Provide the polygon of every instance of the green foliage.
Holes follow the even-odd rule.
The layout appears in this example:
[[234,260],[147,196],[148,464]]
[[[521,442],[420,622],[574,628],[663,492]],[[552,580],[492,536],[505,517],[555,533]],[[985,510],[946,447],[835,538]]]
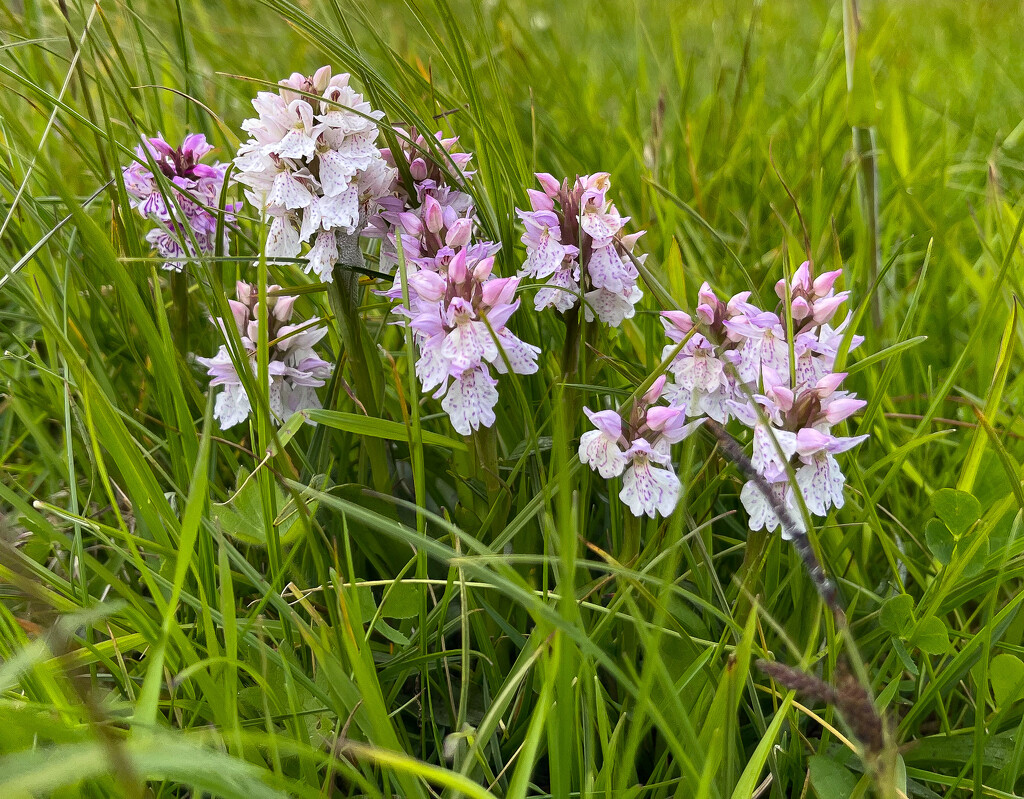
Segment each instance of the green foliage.
[[[0,282],[0,797],[583,796],[687,797],[894,796],[1024,796],[1024,588],[1022,375],[1016,300],[1024,291],[1020,239],[1024,223],[1024,79],[1018,55],[1024,22],[998,4],[955,2],[610,2],[577,3],[210,0],[45,3],[19,0],[0,6]],[[561,372],[566,326],[524,292],[515,332],[543,349],[538,376],[504,377],[494,433],[462,441],[413,378],[411,347],[380,297],[363,288],[357,308],[334,307],[323,288],[295,269],[270,265],[262,278],[297,293],[299,314],[328,319],[327,352],[340,365],[319,410],[275,430],[262,406],[249,427],[216,430],[205,379],[189,354],[212,355],[221,338],[206,316],[228,316],[225,298],[236,278],[257,279],[258,220],[244,216],[228,252],[190,265],[187,321],[117,178],[141,134],[205,132],[228,161],[259,84],[326,64],[351,73],[390,121],[462,136],[479,172],[472,186],[486,233],[502,243],[496,271],[513,275],[523,258],[515,216],[536,169],[562,175],[610,170],[618,207],[646,232],[642,310],[618,332],[601,332],[576,375]],[[846,357],[849,385],[870,403],[848,429],[872,438],[840,461],[848,478],[845,506],[812,530],[813,544],[846,604],[846,624],[823,609],[795,551],[776,536],[749,535],[738,499],[741,477],[705,430],[682,445],[683,502],[670,520],[633,520],[617,500],[617,488],[575,462],[581,407],[616,407],[656,372],[665,340],[656,311],[691,307],[704,279],[725,295],[748,289],[768,307],[775,283],[807,255],[820,270],[842,267],[863,346]],[[844,661],[865,679],[901,753],[882,765],[866,757],[832,705],[787,691],[753,667],[757,659],[780,661],[838,685]]]

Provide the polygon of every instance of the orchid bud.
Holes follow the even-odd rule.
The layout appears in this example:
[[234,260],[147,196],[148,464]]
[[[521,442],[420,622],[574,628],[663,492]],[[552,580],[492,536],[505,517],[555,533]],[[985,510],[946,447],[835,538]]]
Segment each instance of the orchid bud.
[[476,280],[481,282],[486,281],[491,274],[494,264],[494,256],[489,256],[480,260],[473,269],[473,275]]
[[238,300],[249,308],[253,307],[256,301],[256,287],[243,281],[236,281],[236,296]]
[[838,388],[847,375],[847,372],[836,372],[827,374],[817,381],[815,388],[815,392],[822,398],[829,396]]
[[438,233],[442,228],[444,224],[444,216],[442,208],[439,202],[433,196],[429,194],[425,196],[421,210],[422,214],[423,222],[428,230],[433,233]]
[[519,277],[511,277],[509,278],[497,278],[484,283],[481,290],[481,295],[483,304],[490,307],[511,303],[519,283]]
[[458,218],[448,229],[445,242],[447,246],[454,248],[466,246],[469,242],[472,234],[472,230],[473,222],[471,218]]
[[553,197],[557,196],[560,190],[560,185],[557,179],[549,173],[536,173],[536,177],[541,185],[544,192],[548,197]]
[[782,411],[787,413],[793,408],[795,397],[794,392],[789,388],[783,385],[774,385],[768,392],[777,405]]
[[748,302],[747,302],[752,292],[748,291],[744,291],[735,295],[728,301],[726,311],[729,316],[733,316],[744,312],[750,307]]
[[458,251],[451,261],[448,266],[448,277],[454,282],[459,284],[464,283],[468,275],[466,261],[466,250],[464,249]]
[[804,261],[793,275],[792,288],[793,293],[801,292],[807,294],[811,293],[812,287],[810,265],[810,261]]
[[327,87],[331,80],[331,65],[325,65],[317,70],[313,76],[312,82],[315,93],[323,93]]
[[606,172],[598,172],[584,178],[584,183],[586,190],[597,192],[604,193],[609,189],[611,184],[610,177],[610,173]]
[[419,216],[413,212],[409,211],[404,211],[398,215],[398,221],[399,225],[405,232],[415,236],[420,234],[423,226]]
[[423,158],[417,158],[412,160],[409,164],[410,175],[414,181],[420,181],[425,180],[428,174],[428,168],[426,162]]
[[659,398],[665,385],[667,379],[665,374],[661,374],[655,380],[649,390],[643,395],[643,403],[650,405],[656,402]]
[[450,158],[459,171],[463,171],[464,172],[469,163],[472,159],[472,153],[451,153]]
[[695,312],[698,319],[701,322],[708,325],[713,325],[715,320],[715,309],[711,306],[703,302],[702,304],[698,305]]
[[827,434],[812,428],[803,428],[797,432],[796,439],[796,452],[802,456],[807,456],[815,454],[827,448],[833,437]]
[[824,410],[826,421],[830,424],[837,424],[865,407],[868,404],[865,400],[848,397],[841,397],[830,402]]
[[813,305],[813,321],[818,324],[823,324],[829,321],[847,298],[847,294],[844,292],[831,297],[827,297],[816,300]]
[[653,406],[647,410],[646,419],[646,423],[651,430],[658,431],[664,430],[666,426],[670,424],[684,413],[683,409],[677,407],[665,406]]
[[813,294],[819,297],[823,297],[831,291],[836,281],[842,274],[842,269],[826,272],[814,279],[813,284]]
[[796,297],[792,302],[791,308],[792,318],[797,321],[801,321],[811,315],[813,311],[811,305],[805,297]]
[[690,315],[682,311],[663,311],[660,315],[682,334],[687,334],[693,329],[694,325]]
[[532,189],[527,189],[531,205],[534,211],[552,211],[554,207],[554,203],[552,198],[543,192]]
[[289,321],[292,315],[297,296],[279,296],[274,303],[272,311],[273,318],[277,321],[283,323]]
[[437,273],[426,270],[422,270],[413,274],[408,277],[409,288],[421,299],[430,302],[436,302],[444,296],[447,285],[443,277]]
[[713,308],[717,306],[718,302],[717,296],[711,288],[709,283],[705,281],[700,288],[698,294],[699,303],[708,305]]
[[646,230],[641,230],[634,233],[623,235],[620,240],[621,245],[626,251],[631,253],[638,239],[646,233]]
[[235,300],[228,300],[228,301],[235,323],[240,335],[244,335],[245,327],[249,319],[250,313],[249,307],[243,303]]

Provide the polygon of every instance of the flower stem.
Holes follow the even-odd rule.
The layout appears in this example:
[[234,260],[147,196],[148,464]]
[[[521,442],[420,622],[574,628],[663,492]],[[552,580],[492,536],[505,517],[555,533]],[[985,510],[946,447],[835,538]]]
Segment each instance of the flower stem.
[[172,332],[175,344],[179,352],[185,355],[188,351],[189,317],[188,277],[184,269],[180,272],[172,272],[170,278],[173,310],[172,314],[173,322],[173,328]]
[[[333,270],[334,279],[329,296],[338,326],[339,332],[351,366],[354,391],[369,418],[380,418],[381,405],[369,367],[363,337],[363,322],[358,313],[359,301],[358,272],[348,267],[363,266],[364,262],[357,233],[349,236],[339,235],[339,259]],[[361,440],[369,456],[372,482],[377,491],[391,493],[391,480],[386,448],[383,439],[365,437]]]
[[736,602],[736,607],[733,613],[734,618],[744,618],[750,607],[752,599],[760,589],[762,573],[762,566],[772,535],[764,529],[749,532],[744,552],[744,559],[737,574],[737,581],[739,585],[739,591]]
[[622,547],[618,557],[619,562],[624,565],[630,565],[640,552],[642,518],[635,516],[627,511],[623,516],[623,538]]
[[[480,519],[485,520],[499,502],[507,505],[499,473],[497,430],[493,426],[488,428],[480,428],[472,434],[472,444],[477,476],[482,480],[486,489],[486,502]],[[505,516],[505,508],[501,508],[494,514],[488,527],[498,531],[504,526]],[[481,529],[481,535],[487,534],[487,529]]]

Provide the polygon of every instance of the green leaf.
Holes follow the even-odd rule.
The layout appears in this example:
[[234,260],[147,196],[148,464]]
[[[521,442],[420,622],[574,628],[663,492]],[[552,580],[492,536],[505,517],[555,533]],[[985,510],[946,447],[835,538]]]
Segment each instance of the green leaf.
[[993,658],[989,665],[989,677],[996,706],[1000,708],[1006,707],[1024,696],[1024,661],[1012,654],[1004,653]]
[[[259,483],[241,466],[236,474],[236,492],[226,503],[212,503],[213,516],[226,534],[247,544],[266,547],[266,542],[263,504],[261,500]],[[275,523],[279,528],[279,534],[282,544],[289,544],[302,533],[301,519],[295,508],[294,502],[279,484],[275,482],[276,506],[280,511]],[[315,512],[316,502],[309,503],[310,512]],[[314,478],[312,483],[316,484],[318,480]]]
[[[963,576],[967,578],[975,577],[982,572],[987,562],[990,552],[990,545],[987,538],[977,544],[974,552],[970,556],[963,568]],[[956,547],[955,553],[957,557],[965,557],[974,544],[968,544],[967,538],[959,542]]]
[[819,799],[849,799],[856,787],[858,780],[856,776],[844,766],[828,757],[821,755],[812,755],[809,760],[810,782]]
[[948,565],[951,560],[956,541],[944,522],[937,518],[933,518],[928,521],[925,530],[925,536],[928,548],[936,559],[944,565]]
[[921,620],[914,629],[909,642],[927,654],[936,655],[944,655],[949,649],[949,637],[947,627],[942,620],[931,615]]
[[915,619],[913,614],[914,600],[910,594],[900,594],[889,599],[882,605],[880,613],[880,623],[883,628],[896,635],[905,637],[913,627]]
[[377,607],[371,586],[356,585],[354,589],[358,598],[361,623],[366,624],[370,623],[376,615]]
[[[322,425],[357,435],[406,442],[409,438],[408,428],[403,424],[390,420],[374,418],[359,414],[328,410],[319,409],[302,412],[311,420]],[[423,430],[421,439],[425,445],[439,446],[458,451],[468,451],[466,443],[443,435]]]
[[399,581],[386,590],[386,597],[383,607],[383,616],[401,619],[416,617],[419,613],[421,602],[420,589],[416,586]]
[[947,488],[936,491],[931,498],[931,503],[936,514],[946,525],[955,537],[959,537],[975,523],[981,516],[981,506],[977,499],[966,492]]

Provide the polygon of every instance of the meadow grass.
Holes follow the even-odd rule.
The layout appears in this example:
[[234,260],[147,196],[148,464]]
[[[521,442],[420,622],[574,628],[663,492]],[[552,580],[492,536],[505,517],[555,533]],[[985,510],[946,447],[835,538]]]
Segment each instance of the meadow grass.
[[[210,0],[15,1],[0,9],[0,302],[3,392],[0,408],[0,796],[311,797],[317,796],[690,797],[1017,796],[1024,767],[1024,572],[1020,328],[1024,70],[1017,56],[1024,26],[1018,3],[902,2],[593,2],[589,3]],[[204,132],[229,161],[258,87],[326,63],[350,73],[389,122],[460,135],[478,170],[472,186],[486,233],[503,244],[496,271],[511,276],[523,261],[516,215],[537,170],[572,176],[606,169],[650,259],[642,309],[618,330],[604,330],[575,375],[561,373],[566,328],[554,314],[517,313],[517,334],[543,348],[538,375],[505,377],[494,436],[463,440],[411,375],[412,349],[381,298],[366,290],[351,316],[309,277],[285,265],[252,265],[263,231],[248,209],[226,252],[192,262],[179,282],[160,271],[118,177],[140,135]],[[692,307],[699,284],[764,297],[807,256],[821,269],[843,268],[864,345],[846,359],[849,383],[869,405],[846,426],[871,438],[843,460],[847,504],[811,532],[820,561],[837,584],[844,614],[826,609],[793,548],[777,536],[749,532],[738,496],[743,476],[707,430],[686,440],[680,469],[685,495],[671,518],[637,522],[575,455],[581,404],[613,408],[656,372],[665,340],[657,311]],[[330,319],[329,358],[339,364],[315,426],[272,427],[263,408],[249,427],[218,430],[206,379],[189,354],[212,355],[220,340],[207,315],[227,316],[226,291],[239,278],[301,290],[300,309]],[[793,692],[754,664],[773,660],[834,683],[849,663],[887,722],[885,752],[872,756],[832,703]],[[475,465],[482,447],[493,447],[496,475]],[[353,398],[362,380],[377,403],[369,412]]]

